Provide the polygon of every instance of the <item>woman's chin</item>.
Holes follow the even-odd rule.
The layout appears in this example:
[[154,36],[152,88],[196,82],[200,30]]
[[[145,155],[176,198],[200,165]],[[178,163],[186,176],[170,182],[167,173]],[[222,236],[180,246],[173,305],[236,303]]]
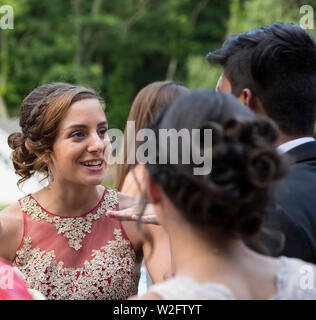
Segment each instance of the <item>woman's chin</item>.
[[85,178],[81,179],[81,183],[87,185],[93,186],[94,185],[99,185],[103,183],[105,179],[105,174],[98,174],[98,175],[87,177],[83,177]]
[[87,179],[85,182],[86,185],[99,185],[103,183],[105,179],[104,180],[104,176],[103,178],[99,178]]

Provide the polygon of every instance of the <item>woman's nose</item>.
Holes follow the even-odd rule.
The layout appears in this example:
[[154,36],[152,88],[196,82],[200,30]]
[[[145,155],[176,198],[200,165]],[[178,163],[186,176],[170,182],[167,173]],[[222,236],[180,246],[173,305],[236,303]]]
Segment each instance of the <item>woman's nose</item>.
[[103,152],[105,148],[106,143],[106,139],[101,137],[97,134],[95,134],[89,139],[89,143],[88,150],[90,152]]

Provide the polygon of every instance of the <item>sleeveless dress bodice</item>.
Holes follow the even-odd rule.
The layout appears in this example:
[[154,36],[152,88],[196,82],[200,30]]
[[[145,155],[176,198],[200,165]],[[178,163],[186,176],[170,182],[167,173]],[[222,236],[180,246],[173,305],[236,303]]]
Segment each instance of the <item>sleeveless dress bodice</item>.
[[23,273],[28,287],[40,291],[47,299],[62,300],[126,299],[130,296],[137,294],[138,276],[136,265],[136,254],[122,226],[121,222],[108,218],[105,214],[107,210],[119,210],[117,191],[106,187],[102,198],[96,207],[86,214],[79,217],[64,217],[53,214],[47,211],[30,195],[19,200],[24,220],[24,231],[22,240],[13,262]]

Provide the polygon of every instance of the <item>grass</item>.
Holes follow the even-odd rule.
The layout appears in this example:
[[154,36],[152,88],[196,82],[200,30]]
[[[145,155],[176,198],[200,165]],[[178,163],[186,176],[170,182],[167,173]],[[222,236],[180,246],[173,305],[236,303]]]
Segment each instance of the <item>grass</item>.
[[0,204],[0,211],[4,209],[8,206],[10,205],[8,204]]
[[113,188],[113,181],[110,181],[106,180],[104,181],[103,181],[102,185],[110,188]]

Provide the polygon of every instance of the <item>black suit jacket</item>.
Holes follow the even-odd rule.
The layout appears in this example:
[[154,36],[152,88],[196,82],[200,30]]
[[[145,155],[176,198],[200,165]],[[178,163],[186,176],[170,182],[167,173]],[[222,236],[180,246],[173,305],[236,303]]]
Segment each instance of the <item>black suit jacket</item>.
[[281,255],[298,258],[309,262],[316,263],[316,142],[312,141],[298,146],[286,152],[290,156],[291,166],[289,175],[279,183],[276,189],[275,197],[277,208],[270,213],[265,224],[268,229],[280,230],[284,237],[283,249],[281,251],[276,249],[278,244],[274,241],[271,241],[271,237],[266,235],[262,235],[262,242],[270,251],[272,255],[279,256]]

